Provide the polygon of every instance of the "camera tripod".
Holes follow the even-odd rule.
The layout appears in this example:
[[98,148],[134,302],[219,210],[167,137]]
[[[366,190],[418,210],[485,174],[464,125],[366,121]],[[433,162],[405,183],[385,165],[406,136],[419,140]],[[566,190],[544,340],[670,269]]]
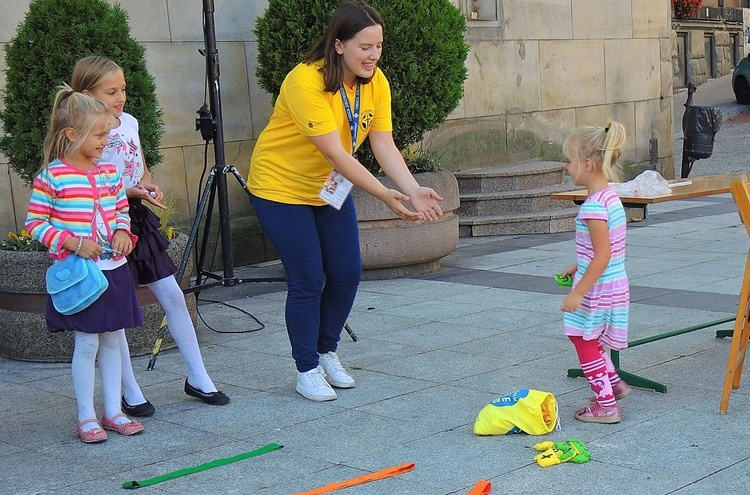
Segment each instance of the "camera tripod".
[[[205,212],[202,241],[197,253],[195,285],[183,291],[197,294],[203,289],[219,286],[230,287],[245,282],[286,282],[284,277],[240,279],[235,276],[232,253],[227,184],[226,174],[232,174],[247,194],[251,193],[243,177],[234,166],[225,163],[223,124],[221,102],[219,64],[219,57],[216,45],[214,17],[214,0],[203,0],[203,12],[204,50],[199,50],[206,60],[206,81],[209,97],[208,105],[204,104],[197,112],[196,129],[206,143],[213,141],[215,162],[209,173],[197,207],[186,246],[176,276],[178,283],[182,280],[189,262],[192,247]],[[204,267],[214,203],[218,199],[219,230],[223,272],[220,274],[213,273]],[[168,328],[165,315],[162,322],[146,370],[152,370]],[[359,340],[347,322],[344,327],[354,342]]]
[[[232,254],[228,204],[227,174],[232,174],[249,196],[250,192],[244,179],[234,166],[225,163],[224,141],[219,74],[219,57],[216,45],[214,18],[214,0],[203,0],[203,28],[205,49],[198,51],[206,58],[205,70],[209,99],[197,112],[196,127],[208,147],[208,142],[213,141],[215,162],[211,168],[197,206],[187,243],[176,276],[177,282],[181,281],[186,271],[191,255],[192,249],[205,212],[205,221],[202,240],[197,252],[195,285],[183,291],[198,294],[201,290],[219,285],[227,287],[236,285],[245,281],[235,277]],[[214,204],[218,197],[218,207],[219,229],[223,273],[215,274],[204,268]],[[154,369],[155,362],[168,329],[165,315],[162,321],[147,367],[149,371]],[[284,282],[285,278],[266,278],[251,280],[261,282]]]

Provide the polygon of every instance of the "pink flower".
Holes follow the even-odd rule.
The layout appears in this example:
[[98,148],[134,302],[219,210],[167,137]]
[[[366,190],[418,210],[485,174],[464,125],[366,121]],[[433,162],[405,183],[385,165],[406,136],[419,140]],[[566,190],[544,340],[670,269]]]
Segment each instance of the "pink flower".
[[672,11],[673,11],[675,17],[682,19],[686,19],[690,17],[698,11],[702,5],[703,0],[671,0]]

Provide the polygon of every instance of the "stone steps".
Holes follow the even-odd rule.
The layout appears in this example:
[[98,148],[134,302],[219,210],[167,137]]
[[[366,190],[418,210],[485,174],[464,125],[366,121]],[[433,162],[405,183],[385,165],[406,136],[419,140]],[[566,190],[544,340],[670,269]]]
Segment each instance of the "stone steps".
[[565,163],[544,161],[545,162],[526,162],[518,164],[489,167],[458,172],[454,173],[459,183],[459,189],[461,194],[518,190],[561,184],[565,181]]
[[532,162],[464,171],[455,174],[459,186],[460,206],[457,212],[459,216],[459,233],[461,237],[519,234],[566,232],[574,230],[574,221],[578,208],[567,202],[549,199],[552,193],[578,189],[566,176],[564,162]]
[[571,184],[560,184],[553,186],[548,186],[521,190],[477,193],[461,194],[460,198],[461,204],[458,215],[472,216],[477,215],[491,215],[501,211],[505,213],[519,213],[542,212],[559,208],[564,204],[557,200],[551,200],[550,195],[554,193],[567,191],[571,190]]
[[566,232],[574,230],[574,219],[580,208],[574,207],[543,212],[522,214],[508,214],[488,215],[469,217],[459,217],[459,237],[472,237],[502,235],[547,233]]

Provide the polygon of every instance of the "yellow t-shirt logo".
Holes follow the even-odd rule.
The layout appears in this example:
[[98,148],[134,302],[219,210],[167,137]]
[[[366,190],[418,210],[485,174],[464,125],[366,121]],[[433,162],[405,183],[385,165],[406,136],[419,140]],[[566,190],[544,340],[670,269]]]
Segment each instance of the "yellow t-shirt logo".
[[374,114],[372,110],[368,110],[364,112],[363,111],[360,121],[361,128],[363,131],[367,131],[372,123],[374,118]]

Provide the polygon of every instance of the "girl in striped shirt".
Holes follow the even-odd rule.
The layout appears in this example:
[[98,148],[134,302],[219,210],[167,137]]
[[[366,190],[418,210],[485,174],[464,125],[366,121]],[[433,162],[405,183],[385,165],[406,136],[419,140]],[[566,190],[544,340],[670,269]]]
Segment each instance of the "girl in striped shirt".
[[576,248],[577,262],[563,269],[562,275],[574,275],[572,290],[565,298],[561,308],[564,313],[564,331],[574,345],[584,374],[596,397],[589,405],[574,412],[575,419],[586,422],[603,423],[617,423],[622,419],[617,400],[629,394],[632,390],[618,375],[605,347],[620,350],[627,346],[629,287],[624,265],[625,253],[626,216],[621,201],[608,181],[618,181],[618,175],[615,168],[625,142],[625,128],[617,122],[609,122],[606,127],[581,127],[574,130],[563,145],[563,151],[568,159],[567,170],[576,185],[586,187],[588,195],[576,218]]
[[[136,238],[131,234],[127,200],[120,175],[115,165],[98,161],[108,143],[107,135],[114,122],[107,105],[65,86],[56,94],[48,132],[44,144],[44,165],[35,179],[25,226],[33,236],[47,247],[52,258],[58,261],[70,256],[93,259],[108,280],[108,288],[95,302],[80,312],[65,316],[56,310],[48,296],[46,315],[48,329],[53,332],[69,330],[74,332],[74,349],[72,359],[72,380],[78,407],[77,435],[87,444],[107,440],[106,429],[122,435],[133,435],[143,431],[144,426],[122,414],[120,403],[121,360],[119,334],[126,327],[136,327],[143,324],[143,318],[125,256],[132,251]],[[94,403],[95,362],[99,360],[104,410],[101,422],[97,419]]]

